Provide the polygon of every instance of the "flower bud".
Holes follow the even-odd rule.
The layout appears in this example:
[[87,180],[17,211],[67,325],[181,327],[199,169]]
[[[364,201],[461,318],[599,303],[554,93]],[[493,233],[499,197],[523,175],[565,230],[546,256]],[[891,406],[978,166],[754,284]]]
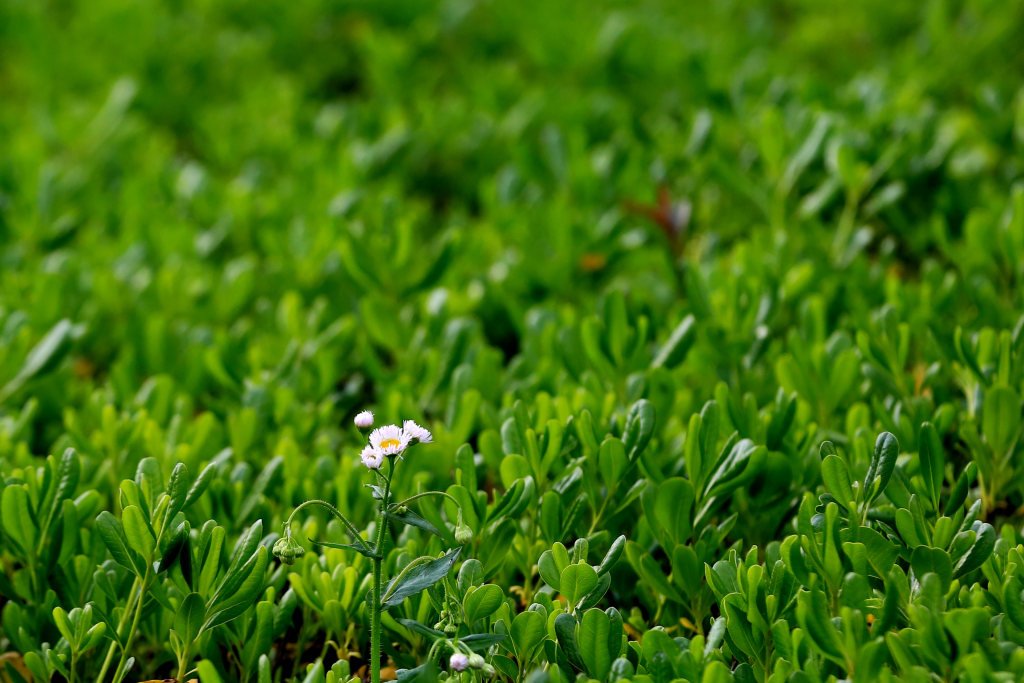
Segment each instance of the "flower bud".
[[291,565],[305,553],[305,549],[292,538],[290,531],[286,531],[285,535],[276,542],[273,547],[273,555],[279,559],[284,565]]
[[449,665],[452,670],[460,672],[464,671],[469,667],[470,657],[462,653],[457,652],[451,655],[449,662]]
[[482,669],[487,666],[486,662],[482,656],[475,653],[468,656],[468,666],[473,669]]
[[371,411],[362,411],[355,416],[354,423],[357,427],[363,429],[371,427],[374,422],[374,417]]
[[457,522],[454,536],[457,543],[461,545],[465,545],[472,542],[474,535],[473,530],[464,523],[461,508],[458,513]]

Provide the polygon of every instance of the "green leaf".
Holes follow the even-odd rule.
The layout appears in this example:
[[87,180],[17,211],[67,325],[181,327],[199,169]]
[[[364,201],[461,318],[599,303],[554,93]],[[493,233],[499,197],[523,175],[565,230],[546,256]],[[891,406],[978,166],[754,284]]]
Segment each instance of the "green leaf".
[[195,641],[205,620],[206,607],[202,596],[197,593],[193,592],[185,596],[174,616],[174,629],[184,643],[189,644]]
[[268,461],[261,471],[258,477],[245,489],[247,494],[237,514],[240,519],[250,519],[255,508],[263,498],[265,492],[277,475],[283,469],[284,461],[281,456],[275,456]]
[[560,541],[563,522],[562,515],[562,507],[561,498],[557,492],[548,490],[550,491],[545,492],[541,499],[539,522],[543,535],[544,539],[550,542]]
[[252,556],[260,542],[262,538],[262,520],[257,520],[237,540],[228,563],[225,574],[229,577],[233,574],[244,564],[251,561]]
[[672,547],[676,544],[687,543],[693,531],[692,508],[695,496],[692,484],[686,479],[675,477],[666,480],[657,487],[653,506],[654,518],[667,537],[661,544],[666,547]]
[[712,468],[709,476],[705,484],[704,498],[723,496],[745,484],[753,478],[759,472],[767,451],[764,446],[756,445],[749,439],[741,439],[719,455]]
[[559,646],[569,662],[575,667],[581,670],[585,668],[577,642],[576,635],[576,631],[577,623],[575,618],[568,614],[563,613],[556,616],[554,622],[554,628],[557,641]]
[[190,485],[190,476],[187,466],[183,463],[178,462],[175,466],[172,471],[168,484],[167,491],[170,497],[170,501],[168,507],[167,519],[171,519],[184,508]]
[[849,469],[845,461],[837,455],[827,455],[821,463],[822,477],[826,487],[836,500],[840,504],[847,510],[853,510],[855,499],[850,477]]
[[243,648],[242,659],[246,670],[251,670],[257,666],[258,657],[263,653],[270,650],[273,639],[274,618],[276,609],[274,603],[268,600],[262,600],[256,606],[255,625]]
[[864,545],[868,563],[880,578],[885,577],[894,564],[899,555],[899,547],[890,541],[880,533],[869,527],[857,527],[856,532],[856,538]]
[[653,435],[656,421],[654,407],[649,401],[642,399],[633,404],[628,414],[622,440],[627,452],[629,461],[634,462],[647,446]]
[[162,555],[157,568],[157,573],[161,573],[168,570],[177,562],[183,551],[189,553],[188,547],[190,528],[188,522],[183,522],[176,530]]
[[922,545],[915,548],[911,556],[910,564],[916,578],[920,580],[928,573],[933,573],[940,578],[943,594],[949,589],[953,571],[953,564],[948,554],[943,550]]
[[212,660],[202,659],[196,665],[196,672],[197,676],[202,683],[223,683]]
[[826,598],[825,594],[821,590],[813,589],[809,591],[801,591],[797,597],[797,617],[801,627],[808,635],[812,641],[825,656],[839,664],[843,663],[841,644],[838,634],[830,620]]
[[102,622],[93,625],[86,633],[84,640],[81,645],[82,652],[88,651],[100,644],[106,632],[107,624]]
[[866,501],[871,502],[884,492],[895,468],[899,453],[899,445],[894,435],[888,432],[883,432],[877,438],[874,451],[864,483],[864,487],[866,494]]
[[1024,583],[1019,576],[1011,575],[1005,579],[1002,588],[1002,603],[1007,617],[1013,624],[1018,629],[1024,630]]
[[337,549],[350,550],[360,554],[371,559],[378,557],[371,548],[353,544],[349,544],[315,540],[310,538],[309,541],[313,544],[322,547]]
[[499,674],[510,680],[516,680],[519,675],[519,666],[508,656],[501,654],[493,654],[490,658],[491,663]]
[[657,592],[678,602],[683,602],[683,599],[664,574],[659,564],[650,554],[634,542],[630,541],[626,547],[626,555],[631,565],[649,587]]
[[503,642],[507,636],[500,633],[477,633],[459,637],[460,641],[474,651],[479,652],[485,650],[493,645]]
[[130,504],[122,512],[122,520],[125,536],[130,548],[140,553],[147,563],[152,559],[155,546],[155,539],[139,507]]
[[51,328],[30,351],[18,373],[0,391],[0,403],[15,393],[29,381],[50,372],[70,353],[74,340],[83,333],[83,328],[66,319],[62,319]]
[[[986,609],[975,607],[973,608],[954,608],[945,613],[943,619],[947,631],[957,643],[957,653],[971,653],[975,643],[981,643],[989,641],[992,631],[990,614]],[[991,677],[978,675],[991,670],[983,661],[982,666],[977,668],[973,673],[978,681]]]
[[609,680],[613,683],[620,681],[632,681],[636,673],[635,668],[631,662],[626,658],[621,656],[612,662]]
[[461,552],[461,548],[456,548],[443,556],[415,566],[411,569],[398,574],[388,585],[382,599],[382,608],[388,609],[400,604],[405,598],[415,595],[443,579],[448,574]]
[[408,509],[403,512],[399,512],[392,510],[387,513],[387,516],[390,520],[419,528],[436,536],[443,538],[438,529],[428,521],[413,511]]
[[547,634],[546,620],[542,614],[531,609],[517,614],[512,623],[511,634],[513,648],[517,658],[521,661],[526,662],[530,660],[531,655],[537,647],[545,638]]
[[217,471],[217,462],[212,462],[206,466],[192,484],[187,493],[184,504],[185,509],[189,508],[205,491],[216,475]]
[[986,391],[982,407],[982,432],[986,441],[998,458],[1002,458],[1017,440],[1021,422],[1021,399],[1013,389],[1005,386],[996,386]]
[[625,452],[625,448],[619,439],[609,437],[602,442],[598,454],[598,463],[602,480],[607,490],[607,495],[611,495],[623,482],[622,477],[629,464]]
[[738,593],[732,593],[722,598],[722,607],[726,617],[727,631],[733,644],[748,657],[754,658],[758,656],[761,644],[759,640],[755,640],[755,636],[750,622],[746,616],[744,601],[743,597]]
[[[238,592],[240,588],[250,577],[258,561],[260,545],[245,554],[241,555],[237,563],[233,561],[229,564],[221,581],[214,592],[212,598],[208,599],[208,607],[211,614],[225,602]],[[236,550],[242,543],[236,544]],[[202,589],[200,593],[206,593]]]
[[257,670],[257,683],[272,683],[272,671],[269,657],[265,654],[261,654],[258,661]]
[[671,556],[672,580],[682,590],[687,593],[699,588],[703,572],[704,564],[699,560],[692,546],[684,545],[678,545],[673,550]]
[[711,660],[702,674],[701,683],[732,683],[737,680],[726,664],[716,660]]
[[464,593],[468,591],[470,587],[482,585],[484,580],[484,575],[483,566],[481,562],[473,557],[464,561],[457,575],[457,585],[460,591]]
[[966,500],[971,484],[974,482],[978,472],[978,467],[976,463],[971,461],[957,479],[957,480],[942,511],[945,516],[953,516],[960,510]]
[[598,575],[595,569],[587,564],[572,564],[563,569],[560,576],[560,591],[567,600],[570,608],[574,608],[588,594],[598,585]]
[[905,578],[901,569],[897,566],[892,566],[886,575],[885,592],[881,611],[872,628],[872,633],[884,633],[895,625],[900,616],[900,610],[901,596],[899,587],[901,580]]
[[517,479],[501,498],[487,516],[486,521],[491,521],[505,517],[515,518],[532,502],[536,489],[533,478],[529,476],[521,479]]
[[939,501],[944,473],[944,454],[941,442],[935,429],[930,423],[924,422],[921,427],[919,442],[919,452],[921,471],[928,497],[932,504],[933,509],[939,509]]
[[598,575],[603,575],[609,573],[621,557],[626,547],[626,535],[620,535],[613,541],[597,569]]
[[5,532],[21,549],[25,553],[31,552],[38,532],[35,526],[30,509],[28,493],[24,487],[19,485],[12,485],[4,488],[0,502],[0,509],[3,513],[1,521]]
[[80,477],[80,464],[76,451],[72,448],[66,448],[62,455],[57,470],[57,485],[53,495],[50,499],[49,508],[44,521],[40,528],[46,533],[48,537],[52,537],[54,530],[59,518],[57,513],[62,509],[64,501],[72,498]]
[[570,561],[566,550],[562,544],[556,542],[551,549],[543,552],[538,561],[538,569],[541,577],[545,583],[556,590],[560,590],[561,582],[561,572],[568,566]]
[[136,552],[129,548],[121,522],[112,514],[108,511],[102,511],[97,517],[95,524],[95,529],[113,558],[115,562],[141,576],[145,574],[146,565]]
[[249,609],[254,607],[257,598],[264,588],[266,580],[265,574],[269,559],[269,552],[261,545],[247,563],[237,572],[236,576],[244,576],[244,581],[234,582],[230,590],[219,591],[207,610],[207,618],[202,630],[211,630],[240,616]]
[[466,616],[466,621],[470,623],[488,617],[495,612],[504,600],[504,593],[499,586],[492,584],[471,588],[464,599],[463,606]]
[[[953,569],[953,578],[959,578],[972,571],[981,567],[992,554],[997,540],[995,531],[991,524],[980,522],[975,522],[972,530],[975,535],[975,541],[964,554],[958,558]],[[955,540],[953,546],[957,546]]]
[[696,339],[696,320],[692,314],[686,316],[674,329],[666,342],[659,350],[652,363],[652,367],[665,367],[671,369],[677,367],[685,358]]
[[586,611],[583,615],[577,633],[577,642],[581,658],[590,677],[599,680],[605,680],[610,670],[612,661],[617,658],[621,649],[622,635],[622,622],[614,608],[609,608],[609,614],[595,608]]
[[52,613],[56,626],[65,640],[71,645],[73,649],[77,649],[77,640],[74,635],[75,630],[65,610],[58,606],[53,609]]
[[411,619],[399,618],[396,621],[407,628],[414,633],[428,637],[432,641],[446,636],[444,632],[427,626],[415,620]]
[[509,552],[517,532],[517,523],[507,516],[489,527],[483,534],[483,539],[476,554],[484,558],[484,576],[491,576],[503,566],[504,559]]

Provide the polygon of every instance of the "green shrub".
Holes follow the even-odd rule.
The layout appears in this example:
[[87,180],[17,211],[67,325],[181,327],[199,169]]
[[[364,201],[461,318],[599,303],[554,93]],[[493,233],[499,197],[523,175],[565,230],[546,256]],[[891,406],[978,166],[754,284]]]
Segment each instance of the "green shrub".
[[[0,526],[0,681],[134,681],[178,675],[207,682],[341,682],[374,678],[530,681],[1015,681],[1024,679],[1024,95],[1020,6],[981,0],[897,2],[354,2],[10,2],[0,3]],[[352,418],[370,408],[383,424],[411,416],[434,436],[408,453],[386,496],[359,459],[364,440]]]

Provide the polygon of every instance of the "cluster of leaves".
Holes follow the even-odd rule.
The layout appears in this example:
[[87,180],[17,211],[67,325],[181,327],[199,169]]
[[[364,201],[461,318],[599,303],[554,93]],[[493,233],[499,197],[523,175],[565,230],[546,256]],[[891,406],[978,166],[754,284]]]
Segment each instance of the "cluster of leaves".
[[[397,501],[434,488],[448,494],[393,511],[380,560],[396,582],[386,590],[382,665],[389,677],[553,681],[1021,680],[1024,676],[1024,318],[1024,59],[1020,5],[981,0],[707,3],[387,1],[331,4],[317,0],[43,3],[0,2],[0,464],[0,681],[125,680],[170,676],[216,681],[337,683],[367,676],[372,562],[334,518],[312,511],[296,536],[308,551],[282,566],[269,555],[287,516],[304,500],[325,499],[373,539],[375,506],[351,417],[365,407],[388,420],[412,416],[435,434],[404,463]],[[460,675],[449,670],[455,650],[483,658]]]

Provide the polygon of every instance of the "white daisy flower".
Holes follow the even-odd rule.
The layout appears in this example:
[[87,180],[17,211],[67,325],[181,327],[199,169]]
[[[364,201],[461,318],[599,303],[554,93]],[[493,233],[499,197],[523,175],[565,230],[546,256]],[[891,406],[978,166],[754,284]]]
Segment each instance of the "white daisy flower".
[[403,432],[411,438],[416,440],[421,443],[432,443],[432,435],[430,431],[422,427],[412,420],[405,420],[403,424]]
[[367,445],[362,451],[360,456],[363,464],[368,468],[376,470],[380,468],[385,458],[384,452]]
[[411,437],[401,428],[396,425],[386,425],[372,431],[369,436],[370,446],[375,449],[380,451],[384,456],[393,455],[398,455],[404,452],[410,443]]
[[359,428],[368,428],[372,426],[374,421],[373,413],[369,411],[362,411],[355,416],[354,421],[355,426]]

